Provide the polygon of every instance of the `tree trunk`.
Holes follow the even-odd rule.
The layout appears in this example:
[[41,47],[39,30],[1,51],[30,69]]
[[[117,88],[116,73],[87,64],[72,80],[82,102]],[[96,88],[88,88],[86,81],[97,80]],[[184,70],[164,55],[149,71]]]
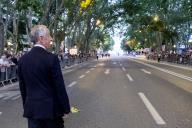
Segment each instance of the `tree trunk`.
[[91,28],[90,22],[91,24],[91,16],[89,15],[87,19],[87,29],[85,35],[85,46],[84,51],[87,53],[89,49],[89,40]]
[[0,55],[2,55],[4,50],[4,25],[0,17]]
[[13,37],[14,35],[13,39],[13,43],[14,53],[18,52],[17,51],[18,43],[17,45],[18,37],[18,29],[19,17],[16,16],[16,13],[14,13],[13,22]]
[[44,24],[47,20],[48,15],[51,7],[52,1],[53,0],[48,0],[47,4],[44,10],[44,13],[39,23],[40,24]]
[[28,26],[29,32],[31,30],[32,26],[32,19],[33,15],[32,14],[32,10],[30,6],[28,9],[27,19],[28,17]]
[[[30,36],[29,36],[30,35],[30,32],[32,27],[32,17],[33,17],[32,10],[31,7],[28,7],[28,13],[26,14],[26,17],[27,17],[27,24],[26,24],[26,34],[27,34],[27,39],[29,43],[31,43]],[[30,45],[31,45],[31,44]]]
[[[50,24],[49,25],[50,30],[51,29],[53,24],[53,31],[54,29],[53,38],[54,38],[56,47],[54,48],[56,48],[55,51],[57,53],[59,53],[61,41],[59,40],[57,36],[59,32],[57,28],[58,28],[59,21],[58,17],[60,16],[61,10],[63,8],[64,4],[64,0],[62,0],[61,3],[56,3],[56,12],[55,13],[53,22]],[[50,2],[49,4],[51,4]],[[59,4],[59,8],[58,6]]]

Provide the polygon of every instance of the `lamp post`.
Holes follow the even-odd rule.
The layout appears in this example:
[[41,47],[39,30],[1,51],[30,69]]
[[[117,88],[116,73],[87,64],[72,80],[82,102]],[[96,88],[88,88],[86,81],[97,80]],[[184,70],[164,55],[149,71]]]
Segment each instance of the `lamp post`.
[[174,50],[173,50],[175,54],[176,52],[176,45],[175,44],[173,46]]
[[96,22],[96,26],[102,29],[104,28],[104,25],[101,20],[98,19]]
[[[155,32],[157,44],[161,44],[162,42],[162,34],[160,30],[159,30]],[[155,21],[154,25],[155,24],[160,21],[160,19],[158,15],[155,15],[153,18],[154,23]],[[159,45],[159,47],[160,47],[160,46]]]
[[96,26],[99,26],[101,23],[101,21],[99,20],[96,21]]
[[155,15],[153,19],[155,22],[159,21],[159,16],[157,15]]

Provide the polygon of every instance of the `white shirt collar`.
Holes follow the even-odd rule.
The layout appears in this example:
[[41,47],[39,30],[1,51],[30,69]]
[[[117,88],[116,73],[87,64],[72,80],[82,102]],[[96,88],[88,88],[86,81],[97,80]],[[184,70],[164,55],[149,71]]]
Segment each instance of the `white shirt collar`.
[[39,44],[35,44],[34,47],[40,47],[46,50],[46,49],[43,45]]

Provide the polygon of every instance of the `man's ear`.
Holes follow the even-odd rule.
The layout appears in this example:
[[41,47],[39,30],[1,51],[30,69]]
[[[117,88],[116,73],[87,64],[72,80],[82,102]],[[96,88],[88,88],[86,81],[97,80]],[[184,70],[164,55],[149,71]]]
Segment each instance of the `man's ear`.
[[38,39],[39,42],[42,42],[43,38],[43,36],[40,36]]

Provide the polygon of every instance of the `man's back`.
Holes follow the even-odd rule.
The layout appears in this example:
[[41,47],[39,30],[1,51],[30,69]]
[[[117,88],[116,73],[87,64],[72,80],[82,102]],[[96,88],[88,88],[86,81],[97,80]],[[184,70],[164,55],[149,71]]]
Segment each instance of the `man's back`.
[[[27,92],[29,92],[27,96],[30,98],[35,99],[35,98],[39,99],[40,98],[44,98],[48,96],[50,96],[50,94],[45,94],[47,93],[51,93],[47,91],[49,89],[51,84],[50,83],[51,78],[49,69],[51,69],[51,62],[53,62],[53,55],[50,54],[43,49],[39,47],[35,47],[30,52],[23,56],[20,60],[21,66],[21,70],[24,75],[23,74],[23,78],[27,87],[26,89],[30,91]],[[34,93],[32,94],[30,96],[30,92]],[[34,95],[34,94],[35,91],[36,95]],[[40,92],[39,94],[37,93]]]
[[69,112],[70,108],[68,99],[65,88],[64,83],[57,56],[50,53],[40,47],[34,47],[31,51],[22,57],[19,62],[19,74],[21,85],[20,83],[21,92],[24,104],[24,116],[30,118],[35,118],[40,119],[57,117],[58,116],[62,116],[65,112]]

